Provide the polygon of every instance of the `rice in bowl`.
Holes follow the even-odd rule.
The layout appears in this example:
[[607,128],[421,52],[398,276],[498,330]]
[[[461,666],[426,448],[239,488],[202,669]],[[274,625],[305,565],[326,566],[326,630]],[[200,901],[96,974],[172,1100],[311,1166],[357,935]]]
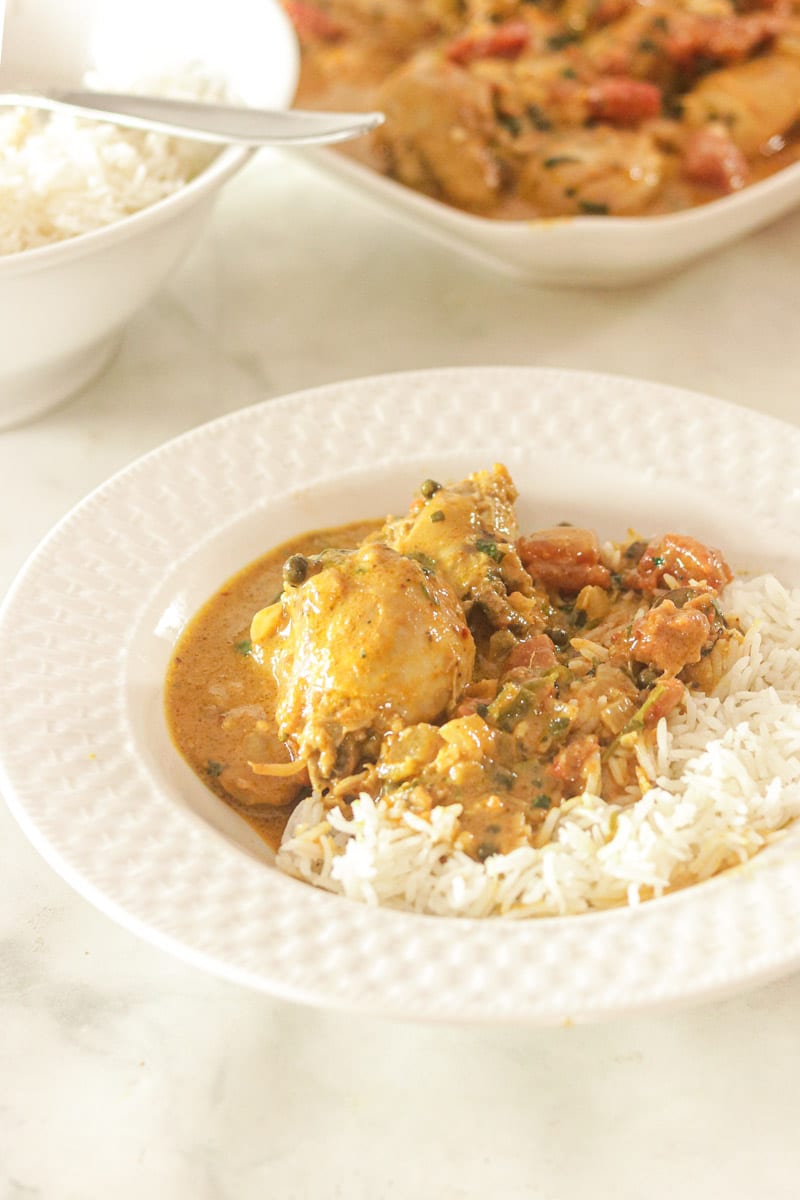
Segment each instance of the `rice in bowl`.
[[515,512],[516,488],[506,469],[498,464],[450,485],[424,480],[404,516],[307,533],[277,548],[227,582],[190,624],[178,645],[167,680],[167,711],[176,744],[200,778],[276,847],[279,869],[349,899],[435,915],[472,917],[561,915],[637,903],[704,880],[752,857],[800,814],[800,591],[789,592],[772,576],[736,581],[721,552],[682,533],[601,544],[594,531],[566,523],[520,535]]
[[[0,256],[11,255],[65,240],[107,226],[173,195],[205,169],[219,153],[219,147],[155,132],[120,127],[106,122],[80,119],[63,112],[45,113],[36,109],[20,108],[0,111]],[[179,99],[220,101],[228,97],[225,85],[193,65],[171,76],[139,84],[134,90]]]

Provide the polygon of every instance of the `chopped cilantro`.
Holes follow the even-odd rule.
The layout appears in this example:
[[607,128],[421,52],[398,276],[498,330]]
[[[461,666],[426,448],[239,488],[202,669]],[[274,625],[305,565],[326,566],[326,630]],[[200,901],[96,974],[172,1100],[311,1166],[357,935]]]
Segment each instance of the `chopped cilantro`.
[[581,161],[577,156],[568,155],[558,155],[547,158],[543,162],[544,169],[551,169],[561,165],[577,163]]
[[224,769],[224,765],[214,760],[208,760],[206,766],[206,774],[212,778],[218,778]]
[[547,48],[550,50],[558,50],[568,45],[580,40],[580,35],[577,31],[571,30],[567,30],[550,36],[547,40]]
[[236,653],[243,657],[246,657],[250,655],[253,647],[251,639],[244,639],[234,644],[234,649]]
[[495,542],[489,539],[478,539],[475,544],[475,548],[480,552],[485,554],[499,564],[504,558],[504,553]]
[[421,552],[412,552],[407,556],[419,564],[425,575],[429,576],[434,574],[436,569],[436,564],[431,557]]
[[536,809],[542,809],[549,810],[552,806],[552,800],[546,793],[540,793],[532,802],[532,807]]
[[535,104],[529,104],[526,109],[529,120],[535,129],[543,132],[552,130],[552,123],[540,107]]
[[506,129],[512,137],[518,137],[522,129],[522,124],[519,118],[510,114],[498,112],[496,116],[499,125]]

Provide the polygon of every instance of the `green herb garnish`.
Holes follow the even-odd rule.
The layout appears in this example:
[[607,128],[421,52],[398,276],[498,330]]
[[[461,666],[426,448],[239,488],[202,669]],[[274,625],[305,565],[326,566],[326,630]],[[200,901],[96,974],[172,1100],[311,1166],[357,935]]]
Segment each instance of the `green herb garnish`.
[[246,657],[250,655],[253,647],[251,639],[244,639],[234,644],[234,649],[237,654],[243,657]]
[[431,557],[421,552],[411,552],[407,557],[411,558],[419,564],[424,574],[430,576],[434,574],[436,569],[436,564]]
[[580,205],[581,211],[587,215],[608,215],[609,209],[607,204],[584,200],[580,200]]
[[497,113],[496,117],[498,124],[508,131],[512,137],[518,137],[522,129],[522,124],[519,118],[509,114],[501,113]]
[[543,167],[547,169],[551,169],[564,164],[573,164],[582,161],[578,158],[571,155],[558,155],[547,158],[543,162]]
[[489,539],[478,539],[475,544],[475,548],[480,552],[485,554],[499,564],[504,558],[504,551],[493,541]]
[[577,32],[572,30],[567,30],[551,36],[547,40],[547,48],[550,50],[558,50],[579,40],[581,35]]
[[206,774],[212,778],[218,778],[224,769],[224,765],[214,760],[208,760],[206,766]]
[[529,104],[526,109],[528,117],[532,125],[538,130],[543,132],[552,130],[552,123],[542,110],[535,104]]

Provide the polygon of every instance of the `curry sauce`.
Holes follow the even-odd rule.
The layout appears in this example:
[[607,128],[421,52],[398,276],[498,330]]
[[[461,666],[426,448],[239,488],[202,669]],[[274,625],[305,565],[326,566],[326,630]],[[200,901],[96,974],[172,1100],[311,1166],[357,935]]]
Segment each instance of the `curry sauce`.
[[277,848],[295,805],[312,791],[327,811],[348,815],[364,793],[426,820],[437,806],[458,805],[457,847],[477,860],[546,842],[554,825],[548,814],[585,792],[625,806],[642,796],[637,745],[653,739],[657,722],[684,703],[687,689],[711,690],[733,632],[715,599],[732,574],[719,552],[681,534],[600,546],[596,533],[566,524],[520,536],[513,508],[517,490],[504,466],[497,465],[453,485],[424,480],[405,517],[320,530],[282,544],[231,579],[199,612],[180,639],[166,682],[166,708],[173,740],[197,776]]
[[235,575],[199,610],[183,632],[170,665],[165,688],[166,715],[172,740],[193,771],[212,791],[244,817],[272,848],[277,848],[293,806],[308,786],[307,774],[285,778],[254,775],[247,763],[266,760],[289,763],[291,758],[275,729],[276,683],[249,635],[252,615],[282,592],[284,562],[294,554],[311,555],[330,547],[352,548],[377,527],[374,520],[307,533],[279,545]]

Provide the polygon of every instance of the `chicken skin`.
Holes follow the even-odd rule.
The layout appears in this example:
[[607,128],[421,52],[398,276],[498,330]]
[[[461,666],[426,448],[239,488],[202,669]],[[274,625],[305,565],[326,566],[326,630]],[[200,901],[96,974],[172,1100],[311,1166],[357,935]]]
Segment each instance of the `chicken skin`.
[[416,555],[433,564],[452,587],[468,616],[477,605],[495,628],[514,627],[533,618],[533,585],[529,574],[522,565],[515,544],[518,533],[514,505],[518,492],[505,467],[496,464],[493,469],[476,472],[461,482],[443,487],[431,480],[426,481],[408,516],[387,523],[374,537],[402,553]]
[[438,721],[451,713],[472,674],[476,648],[456,596],[443,575],[429,565],[381,544],[369,543],[354,551],[331,551],[308,561],[308,576],[296,585],[288,583],[279,602],[255,615],[250,634],[274,672],[278,692],[277,719],[279,735],[320,780],[348,773],[388,731],[414,723]]

